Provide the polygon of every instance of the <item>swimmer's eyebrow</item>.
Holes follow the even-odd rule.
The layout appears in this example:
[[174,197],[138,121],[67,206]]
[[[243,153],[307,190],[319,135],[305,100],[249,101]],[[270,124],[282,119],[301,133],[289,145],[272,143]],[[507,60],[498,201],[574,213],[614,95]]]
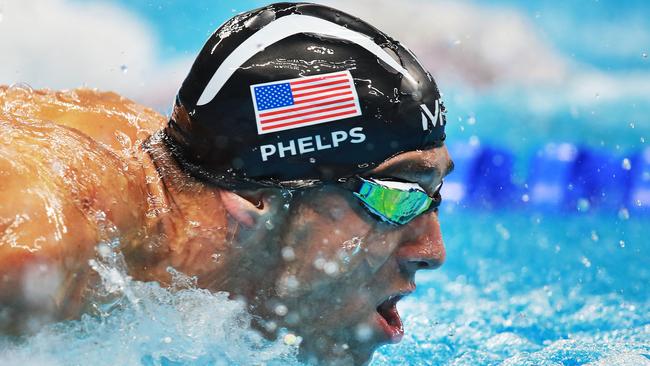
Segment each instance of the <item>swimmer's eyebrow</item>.
[[[380,178],[386,180],[393,180],[402,182],[417,183],[422,179],[415,179],[415,182],[404,178],[402,174],[397,173],[396,175],[390,174],[385,175],[377,174],[363,174],[366,176],[376,178]],[[414,176],[422,176],[423,174],[427,174],[432,170],[431,167],[424,164],[416,164],[409,167],[415,172]],[[447,164],[441,173],[441,176],[444,177],[452,173],[455,168],[455,164],[453,160],[449,160]],[[439,169],[435,169],[436,171]]]
[[403,161],[397,162],[393,165],[389,165],[378,171],[363,174],[363,176],[370,178],[376,178],[386,180],[393,180],[403,182],[415,183],[421,186],[430,195],[434,194],[440,179],[445,177],[453,171],[455,167],[454,162],[450,159],[443,168],[436,165],[432,166],[423,161]]

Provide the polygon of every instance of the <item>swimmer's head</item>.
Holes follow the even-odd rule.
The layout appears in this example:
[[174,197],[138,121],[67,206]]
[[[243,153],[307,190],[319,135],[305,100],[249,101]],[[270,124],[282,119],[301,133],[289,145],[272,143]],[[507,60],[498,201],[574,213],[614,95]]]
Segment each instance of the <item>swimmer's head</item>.
[[305,3],[279,3],[238,15],[225,23],[209,38],[196,59],[176,98],[173,113],[166,131],[167,143],[176,158],[185,169],[198,178],[224,186],[240,185],[244,182],[291,186],[333,181],[369,171],[391,157],[403,152],[427,149],[441,144],[444,139],[444,110],[438,89],[432,77],[405,46],[362,20],[329,7]]
[[[165,142],[181,166],[195,177],[209,183],[206,191],[217,191],[228,219],[227,257],[218,263],[222,271],[205,279],[210,288],[244,297],[259,323],[259,328],[273,337],[284,327],[302,337],[301,353],[309,362],[327,364],[364,364],[379,345],[399,341],[404,332],[395,303],[413,290],[416,270],[440,267],[445,255],[436,209],[442,180],[452,165],[444,143],[444,110],[435,81],[408,49],[362,20],[330,8],[318,5],[281,3],[241,14],[226,22],[207,41],[177,95],[173,114],[165,133]],[[207,216],[221,214],[215,210],[209,210]]]

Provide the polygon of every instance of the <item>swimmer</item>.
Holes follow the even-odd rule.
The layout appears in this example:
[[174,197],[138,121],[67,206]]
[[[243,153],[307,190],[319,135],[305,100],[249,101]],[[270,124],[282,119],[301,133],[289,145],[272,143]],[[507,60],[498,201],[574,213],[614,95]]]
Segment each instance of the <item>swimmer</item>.
[[307,363],[353,365],[367,363],[378,345],[399,342],[404,330],[395,304],[415,290],[414,275],[417,270],[438,268],[446,258],[437,213],[443,179],[453,166],[444,143],[444,110],[435,81],[407,48],[360,19],[321,5],[280,3],[234,16],[208,39],[179,90],[169,119],[114,94],[82,89],[68,92],[32,91],[19,87],[0,88],[0,328],[4,333],[19,334],[37,331],[43,324],[96,312],[98,276],[88,263],[115,242],[132,279],[171,285],[169,267],[196,278],[199,288],[229,292],[233,298],[244,298],[260,332],[270,339],[280,336],[282,327],[297,335],[289,340],[300,345],[300,356]]

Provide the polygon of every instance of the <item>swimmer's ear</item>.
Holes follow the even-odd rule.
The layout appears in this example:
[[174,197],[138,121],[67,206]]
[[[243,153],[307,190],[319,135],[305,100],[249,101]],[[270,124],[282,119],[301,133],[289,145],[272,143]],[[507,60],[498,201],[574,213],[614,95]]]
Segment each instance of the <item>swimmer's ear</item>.
[[[252,198],[245,198],[237,193],[226,190],[220,190],[219,193],[224,206],[229,215],[241,224],[250,227],[254,227],[259,221],[261,217],[265,216],[268,210],[263,203],[262,199]],[[254,201],[259,203],[255,204]]]

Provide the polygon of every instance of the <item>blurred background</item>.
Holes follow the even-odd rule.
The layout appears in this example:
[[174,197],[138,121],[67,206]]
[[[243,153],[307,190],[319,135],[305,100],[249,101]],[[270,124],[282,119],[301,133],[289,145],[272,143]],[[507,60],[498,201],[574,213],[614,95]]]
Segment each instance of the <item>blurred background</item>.
[[[448,262],[438,271],[418,277],[421,284],[415,297],[401,305],[406,317],[407,336],[401,345],[382,348],[374,360],[374,364],[420,364],[641,365],[650,363],[650,269],[650,245],[647,235],[650,201],[650,3],[644,0],[517,1],[513,0],[436,1],[432,0],[335,0],[322,2],[363,18],[408,46],[436,78],[446,105],[448,142],[458,169],[445,185],[447,202],[440,213],[448,250]],[[251,0],[140,1],[0,0],[0,84],[26,83],[35,88],[63,89],[83,86],[115,91],[167,115],[172,101],[198,50],[218,26],[234,15],[270,3]]]

